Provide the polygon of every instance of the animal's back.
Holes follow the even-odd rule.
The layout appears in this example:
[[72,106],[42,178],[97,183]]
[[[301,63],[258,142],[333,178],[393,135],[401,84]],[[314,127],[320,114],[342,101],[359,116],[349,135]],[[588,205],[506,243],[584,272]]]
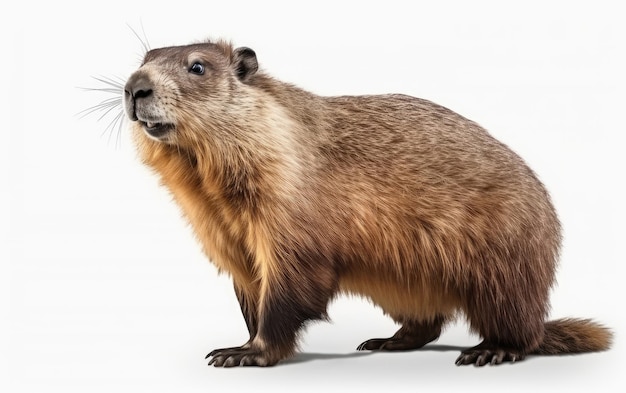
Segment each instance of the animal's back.
[[[560,237],[559,224],[545,189],[533,173],[516,154],[494,139],[480,126],[445,108],[425,100],[399,95],[384,96],[338,97],[326,99],[332,114],[329,136],[318,157],[326,163],[319,168],[327,173],[316,176],[325,180],[315,192],[322,192],[326,197],[323,203],[332,211],[330,220],[324,216],[310,219],[311,224],[322,218],[324,228],[336,226],[331,237],[340,249],[342,290],[368,296],[395,319],[449,317],[458,310],[465,310],[472,290],[489,291],[495,297],[507,297],[506,292],[536,293],[539,303],[543,302],[552,283]],[[494,275],[498,275],[497,284],[485,285],[493,281]]]

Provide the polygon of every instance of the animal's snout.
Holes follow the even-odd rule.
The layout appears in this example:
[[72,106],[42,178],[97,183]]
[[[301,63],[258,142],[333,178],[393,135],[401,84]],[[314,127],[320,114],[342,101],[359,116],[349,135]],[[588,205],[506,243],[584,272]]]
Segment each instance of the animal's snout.
[[126,112],[129,118],[134,122],[138,122],[142,126],[144,130],[151,138],[161,141],[174,129],[174,123],[171,117],[167,117],[167,111],[164,107],[163,100],[158,96],[159,89],[155,89],[156,85],[145,70],[140,70],[131,75],[124,88],[124,100]]
[[148,98],[153,95],[153,85],[148,77],[141,73],[134,73],[129,79],[126,84],[124,89],[125,97],[125,105],[127,113],[130,119],[134,121],[138,120],[136,113],[136,103],[138,99]]

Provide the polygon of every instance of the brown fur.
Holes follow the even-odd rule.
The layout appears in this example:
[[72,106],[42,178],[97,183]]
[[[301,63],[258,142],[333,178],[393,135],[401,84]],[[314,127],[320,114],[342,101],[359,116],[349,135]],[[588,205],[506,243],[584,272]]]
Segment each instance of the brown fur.
[[[235,49],[222,41],[148,51],[142,66],[126,83],[126,109],[133,122],[140,157],[161,176],[192,225],[207,255],[221,271],[231,274],[251,338],[244,346],[211,351],[214,365],[271,365],[293,354],[299,329],[308,320],[325,318],[327,304],[338,292],[365,296],[403,326],[392,338],[367,340],[358,349],[416,349],[437,338],[444,324],[461,312],[484,342],[462,353],[456,364],[515,361],[530,353],[557,353],[605,350],[610,346],[611,332],[592,322],[570,319],[545,323],[561,239],[559,222],[545,188],[522,160],[478,125],[445,108],[425,100],[401,95],[347,97],[320,97],[257,72],[256,57],[248,48]],[[205,67],[200,75],[190,71],[195,62]],[[145,122],[158,123],[151,138]]]

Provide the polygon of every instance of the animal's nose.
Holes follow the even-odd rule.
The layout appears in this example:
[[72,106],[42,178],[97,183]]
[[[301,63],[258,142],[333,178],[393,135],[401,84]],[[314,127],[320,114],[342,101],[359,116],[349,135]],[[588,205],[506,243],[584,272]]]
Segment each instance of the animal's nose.
[[148,88],[137,88],[134,92],[134,94],[133,94],[135,98],[142,98],[150,96],[152,93],[152,89]]
[[141,72],[137,72],[131,76],[124,87],[125,97],[124,96],[126,112],[130,119],[134,121],[138,120],[136,113],[137,100],[150,97],[153,93],[153,84],[147,76]]
[[126,95],[131,97],[135,99],[149,97],[153,93],[152,84],[149,79],[144,76],[134,74],[126,83],[125,90]]

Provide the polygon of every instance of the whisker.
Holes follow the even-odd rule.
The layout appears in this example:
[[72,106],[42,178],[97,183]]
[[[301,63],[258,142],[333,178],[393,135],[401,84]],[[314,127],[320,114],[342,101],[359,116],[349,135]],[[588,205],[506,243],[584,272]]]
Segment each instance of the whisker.
[[[110,143],[112,137],[114,133],[113,130],[114,125],[117,121],[117,117],[116,117],[111,124],[109,134],[109,136],[107,140],[107,143]],[[117,139],[116,142],[115,146],[117,146]]]
[[150,44],[145,31],[144,26],[141,20],[140,19],[140,23],[142,32],[146,45],[145,45],[149,51],[151,49]]
[[118,123],[118,127],[116,137],[116,146],[117,148],[121,148],[121,138],[122,130],[124,122],[123,112],[120,112],[114,121]]
[[102,137],[106,132],[111,131],[117,121],[119,114],[118,112],[118,114],[114,116],[112,120],[106,126],[101,134]]
[[142,31],[144,35],[145,41],[144,40],[131,25],[127,23],[128,28],[130,29],[135,36],[140,42],[144,50],[144,52],[148,52],[150,49],[149,45],[145,36],[145,31],[143,28],[143,24],[141,24],[142,27]]
[[95,77],[91,77],[99,82],[104,84],[109,87],[83,88],[89,90],[110,90],[116,92],[123,92],[125,83],[121,78],[119,80],[115,80],[111,78],[101,76]]
[[[98,122],[106,118],[111,119],[104,129],[101,136],[108,132],[108,140],[109,144],[114,133],[116,139],[115,143],[116,147],[121,146],[121,141],[122,129],[126,119],[124,111],[124,88],[126,83],[126,79],[118,76],[96,76],[91,77],[103,86],[91,87],[78,87],[84,91],[95,92],[115,95],[113,97],[107,98],[97,104],[87,108],[77,113],[80,118],[95,114],[98,115]],[[143,24],[140,20],[141,31],[139,32],[127,23],[127,26],[139,41],[145,53],[150,50],[150,44]]]
[[98,116],[97,121],[101,121],[106,118],[111,118],[102,132],[101,137],[108,133],[107,143],[111,144],[111,140],[114,134],[116,139],[115,144],[116,147],[121,147],[121,138],[122,128],[125,122],[123,95],[125,81],[120,77],[95,76],[92,78],[104,86],[96,87],[79,87],[82,91],[103,93],[114,96],[102,100],[101,102],[80,111],[76,114],[81,118],[94,114]]
[[92,77],[95,79],[109,85],[123,89],[125,82],[123,81],[125,80],[120,77],[115,77],[118,79],[116,80],[110,77],[103,76],[99,76],[97,77]]
[[109,135],[106,143],[109,143],[116,127],[118,128],[118,132],[116,134],[116,147],[121,146],[120,141],[121,130],[123,122],[123,112],[119,112],[112,120],[107,126],[101,135],[102,137],[108,131]]
[[102,102],[91,107],[85,109],[77,113],[81,119],[95,112],[104,111],[104,114],[97,120],[100,120],[108,113],[113,109],[117,107],[122,108],[122,101],[121,97],[117,97],[113,98],[109,98]]
[[84,91],[101,91],[106,92],[113,93],[115,94],[120,93],[120,89],[116,88],[86,88],[80,87],[79,89],[83,90]]
[[106,109],[102,115],[98,118],[98,121],[101,120],[109,113],[113,110],[116,109],[120,109],[117,116],[121,116],[123,114],[122,107],[122,103],[120,99],[119,102],[112,103],[110,104],[108,109]]

